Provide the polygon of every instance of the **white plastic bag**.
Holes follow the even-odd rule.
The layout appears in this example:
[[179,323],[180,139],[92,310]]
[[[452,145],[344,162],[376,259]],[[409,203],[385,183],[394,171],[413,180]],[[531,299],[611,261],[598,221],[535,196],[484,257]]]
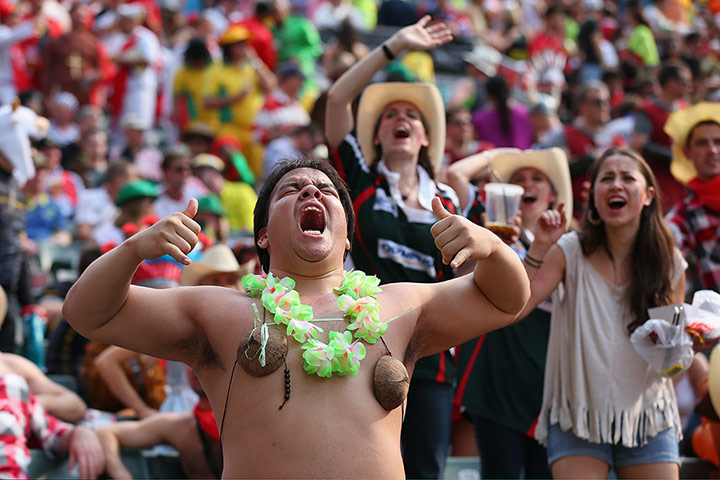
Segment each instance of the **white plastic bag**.
[[652,367],[659,374],[666,377],[671,377],[683,371],[689,367],[693,359],[692,339],[685,331],[685,319],[683,306],[668,306],[649,310],[650,319],[636,329],[631,336],[631,342],[637,351]]
[[720,335],[720,294],[711,290],[701,290],[694,294],[692,305],[685,305],[687,321],[685,327],[689,333],[697,335],[701,341],[717,339]]

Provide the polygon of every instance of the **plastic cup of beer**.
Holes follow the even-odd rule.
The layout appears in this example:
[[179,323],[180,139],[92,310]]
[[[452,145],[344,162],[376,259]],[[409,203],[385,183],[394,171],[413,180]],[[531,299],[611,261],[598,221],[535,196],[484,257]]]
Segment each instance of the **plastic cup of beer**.
[[487,198],[485,202],[487,218],[486,228],[502,238],[508,238],[512,235],[514,223],[513,220],[517,213],[524,190],[521,186],[504,183],[488,183],[483,186]]

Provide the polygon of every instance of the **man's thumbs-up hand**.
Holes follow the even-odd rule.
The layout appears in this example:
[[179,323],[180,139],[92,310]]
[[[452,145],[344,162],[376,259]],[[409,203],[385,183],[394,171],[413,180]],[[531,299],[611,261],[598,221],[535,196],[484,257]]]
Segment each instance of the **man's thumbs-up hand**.
[[453,268],[459,268],[467,259],[482,260],[488,257],[492,252],[497,239],[492,233],[461,216],[451,214],[443,206],[439,197],[435,197],[432,201],[432,209],[438,220],[431,228],[431,232],[435,240],[435,244],[442,253],[443,263],[448,264]]
[[198,211],[198,201],[192,197],[184,210],[167,216],[147,229],[132,236],[127,241],[137,257],[143,260],[151,260],[167,254],[179,262],[186,265],[192,262],[187,256],[197,243],[201,229],[198,223],[193,220]]

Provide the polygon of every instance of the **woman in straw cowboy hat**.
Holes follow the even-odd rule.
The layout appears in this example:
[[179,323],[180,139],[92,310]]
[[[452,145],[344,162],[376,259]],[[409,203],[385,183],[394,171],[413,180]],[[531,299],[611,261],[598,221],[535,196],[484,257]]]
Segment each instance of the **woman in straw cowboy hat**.
[[663,220],[657,182],[648,164],[631,150],[610,148],[596,161],[591,170],[591,188],[582,231],[564,234],[566,220],[564,212],[543,212],[533,243],[524,259],[526,271],[532,282],[532,295],[521,317],[554,292],[542,406],[534,436],[546,446],[553,478],[602,478],[613,468],[618,478],[678,478],[680,423],[672,380],[661,376],[636,352],[630,341],[630,334],[648,319],[648,308],[683,302],[685,287],[684,271],[687,266]]
[[[482,478],[519,478],[524,473],[524,478],[551,478],[545,448],[537,443],[532,436],[533,426],[541,408],[546,354],[550,328],[550,313],[552,305],[549,298],[518,323],[486,334],[482,342],[472,341],[462,345],[458,353],[459,386],[455,401],[462,404],[472,420],[480,456]],[[544,212],[563,204],[565,209],[572,210],[572,189],[567,157],[562,149],[553,148],[546,150],[522,152],[514,149],[496,149],[495,155],[485,154],[474,155],[449,166],[447,174],[448,182],[457,192],[464,209],[482,207],[479,191],[469,182],[488,167],[496,171],[499,177],[522,187],[524,192],[520,205],[522,220],[520,240],[511,245],[523,258],[534,239],[539,219]]]
[[[427,15],[414,25],[401,29],[348,70],[329,90],[326,111],[326,136],[332,152],[330,161],[347,183],[356,208],[357,222],[352,259],[358,270],[375,273],[385,283],[413,281],[427,283],[452,278],[453,270],[443,263],[429,229],[436,220],[430,201],[439,195],[445,207],[454,213],[457,207],[457,197],[450,188],[434,181],[444,151],[445,113],[440,93],[434,85],[417,83],[379,83],[367,86],[378,71],[405,50],[427,50],[451,41],[451,33],[443,23],[429,24],[431,18]],[[410,478],[441,478],[449,444],[452,392],[451,357],[446,352],[417,361],[408,399],[408,407],[402,434],[406,476]],[[350,105],[364,88],[355,122]]]

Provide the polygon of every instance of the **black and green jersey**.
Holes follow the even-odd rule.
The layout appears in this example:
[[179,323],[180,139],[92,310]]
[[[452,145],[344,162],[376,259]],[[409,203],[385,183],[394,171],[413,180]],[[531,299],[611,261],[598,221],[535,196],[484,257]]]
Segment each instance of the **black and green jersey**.
[[[532,435],[542,404],[545,363],[549,334],[551,314],[538,308],[534,310],[522,321],[504,328],[490,332],[473,341],[463,344],[458,350],[458,368],[459,372],[458,391],[462,390],[462,404],[471,415],[487,418],[514,430]],[[472,365],[471,370],[467,370],[468,364]]]
[[[356,218],[356,225],[351,256],[356,268],[370,274],[377,275],[383,283],[407,282],[431,283],[453,278],[453,270],[442,262],[442,256],[435,244],[429,228],[437,221],[430,204],[433,197],[440,196],[445,207],[452,213],[457,212],[457,199],[453,190],[444,185],[435,183],[423,169],[418,167],[420,181],[418,199],[424,209],[413,209],[405,207],[397,185],[399,175],[388,170],[381,161],[376,171],[371,170],[365,161],[354,133],[349,134],[333,153],[330,160],[348,185]],[[454,383],[456,369],[448,352],[443,355],[433,355],[417,362],[413,378],[431,379],[445,383]]]

